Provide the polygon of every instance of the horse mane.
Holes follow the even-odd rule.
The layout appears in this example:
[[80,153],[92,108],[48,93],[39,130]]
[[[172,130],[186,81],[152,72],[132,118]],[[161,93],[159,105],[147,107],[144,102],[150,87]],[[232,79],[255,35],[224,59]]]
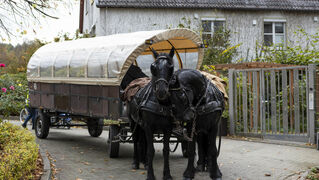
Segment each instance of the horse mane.
[[123,90],[134,80],[139,78],[148,77],[141,69],[141,68],[137,66],[132,64],[126,73],[122,80],[121,85],[120,85]]

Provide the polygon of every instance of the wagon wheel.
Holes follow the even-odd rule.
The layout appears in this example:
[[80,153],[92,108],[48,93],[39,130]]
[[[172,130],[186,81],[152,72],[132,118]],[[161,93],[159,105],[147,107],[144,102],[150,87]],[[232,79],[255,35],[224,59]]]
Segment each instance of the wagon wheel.
[[188,146],[188,142],[186,141],[182,141],[181,143],[182,153],[184,158],[187,158],[188,156],[187,152]]
[[49,116],[48,116],[44,113],[42,112],[44,111],[39,111],[39,115],[36,117],[35,128],[35,133],[38,138],[44,139],[48,136],[49,132],[50,124],[50,120]]
[[26,108],[24,108],[20,111],[20,115],[19,118],[21,123],[24,123],[25,120],[28,115],[28,110],[27,112]]
[[115,158],[119,156],[119,146],[120,146],[119,142],[119,138],[117,136],[120,132],[120,127],[117,125],[110,125],[109,130],[109,137],[107,142],[108,144],[108,153],[110,158]]
[[88,119],[87,126],[88,124],[88,131],[90,135],[90,136],[94,137],[98,137],[102,134],[103,130],[104,123],[104,119],[100,118],[101,119]]

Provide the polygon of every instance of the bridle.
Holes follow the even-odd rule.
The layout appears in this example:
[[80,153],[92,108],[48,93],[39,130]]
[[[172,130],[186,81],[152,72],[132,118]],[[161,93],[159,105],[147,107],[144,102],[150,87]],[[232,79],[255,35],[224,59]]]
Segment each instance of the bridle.
[[[207,86],[208,87],[206,83],[205,92],[203,96],[202,96],[196,104],[195,106],[194,106],[189,97],[187,93],[187,91],[192,91],[184,87],[175,88],[171,88],[168,90],[173,91],[180,91],[185,94],[187,100],[188,106],[184,111],[183,113],[184,115],[187,111],[191,111],[192,112],[194,116],[192,118],[191,116],[192,127],[191,136],[189,137],[186,130],[183,130],[183,134],[185,139],[188,141],[192,141],[195,133],[196,127],[196,119],[198,114],[197,113],[197,109],[203,100],[206,96],[208,90]],[[176,119],[176,117],[173,113],[173,112],[171,113],[173,118]]]
[[[158,83],[160,82],[164,82],[167,87],[169,86],[169,82],[171,78],[168,80],[167,80],[164,78],[161,78],[157,79],[154,83],[155,87],[154,90],[157,91],[158,87]],[[168,59],[168,57],[164,56],[160,56],[156,58],[156,61],[160,59]]]

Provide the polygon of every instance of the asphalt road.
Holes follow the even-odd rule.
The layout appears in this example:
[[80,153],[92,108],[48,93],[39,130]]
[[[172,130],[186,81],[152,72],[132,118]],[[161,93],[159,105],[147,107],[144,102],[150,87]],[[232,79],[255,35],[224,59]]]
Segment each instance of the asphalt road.
[[[113,159],[108,158],[106,140],[107,142],[108,131],[104,131],[99,138],[90,137],[86,129],[74,128],[68,130],[51,128],[50,133],[47,139],[37,139],[37,143],[45,150],[49,152],[52,157],[57,170],[56,178],[63,180],[87,179],[94,180],[106,179],[127,180],[135,180],[146,179],[146,171],[143,169],[135,171],[131,169],[133,146],[132,144],[121,144],[119,158]],[[218,159],[224,180],[238,180],[275,179],[296,179],[311,167],[319,165],[319,152],[315,149],[281,145],[235,140],[224,138],[222,141],[222,147],[220,156]],[[182,179],[182,175],[187,163],[187,159],[183,158],[180,147],[175,152],[170,154],[170,166],[172,175],[174,179]],[[162,155],[162,144],[156,144],[154,167],[157,179],[162,179],[163,162]],[[208,179],[208,173],[197,173],[195,179],[199,180],[204,179]]]

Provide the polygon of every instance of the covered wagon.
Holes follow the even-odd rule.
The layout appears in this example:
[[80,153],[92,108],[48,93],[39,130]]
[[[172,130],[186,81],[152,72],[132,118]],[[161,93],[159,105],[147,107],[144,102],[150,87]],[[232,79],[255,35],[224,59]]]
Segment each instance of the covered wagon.
[[[141,68],[145,74],[150,75],[150,65],[155,60],[150,49],[153,48],[159,52],[169,52],[173,46],[175,49],[174,64],[176,70],[184,68],[193,69],[198,69],[201,65],[203,57],[202,41],[199,35],[188,29],[172,29],[168,30],[145,31],[90,38],[47,44],[36,51],[31,58],[28,64],[27,71],[27,75],[29,90],[30,106],[39,110],[39,115],[36,121],[35,131],[38,138],[47,138],[50,127],[59,126],[58,122],[61,117],[75,117],[84,122],[88,127],[89,134],[94,137],[99,136],[102,132],[104,124],[104,119],[116,120],[116,125],[110,125],[109,135],[110,151],[112,157],[117,156],[119,143],[112,141],[117,134],[125,132],[123,129],[128,129],[129,123],[126,117],[125,104],[120,100],[121,83],[130,67],[133,64]],[[125,137],[120,140],[125,141]],[[76,124],[68,124],[71,126]]]

